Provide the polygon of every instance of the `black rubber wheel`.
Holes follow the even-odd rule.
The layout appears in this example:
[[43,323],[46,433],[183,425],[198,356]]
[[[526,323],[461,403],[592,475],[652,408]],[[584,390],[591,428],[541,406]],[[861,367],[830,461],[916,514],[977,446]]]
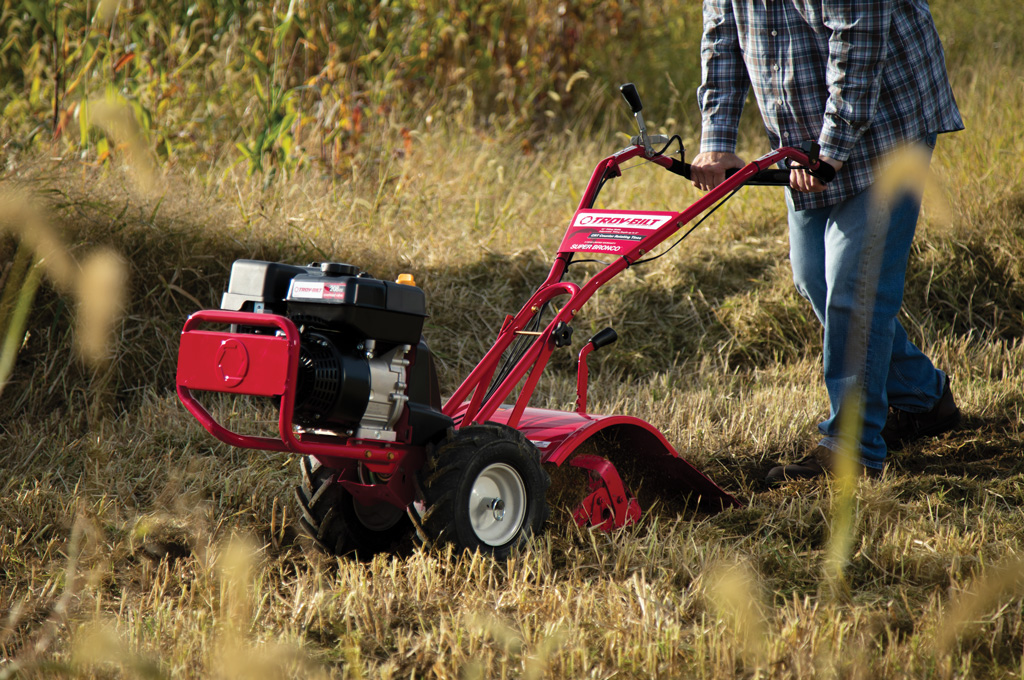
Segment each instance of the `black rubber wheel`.
[[546,495],[551,480],[541,465],[539,451],[522,433],[505,425],[487,423],[449,432],[448,437],[433,449],[421,479],[425,510],[420,519],[427,536],[438,545],[452,544],[457,550],[478,550],[505,559],[530,536],[541,534],[549,514]]
[[396,552],[409,545],[413,530],[413,525],[406,512],[384,502],[370,506],[358,503],[338,482],[336,470],[322,465],[314,457],[308,456],[301,459],[302,483],[295,490],[301,516],[299,523],[316,544],[327,553],[340,556],[354,555],[363,561],[381,552]]

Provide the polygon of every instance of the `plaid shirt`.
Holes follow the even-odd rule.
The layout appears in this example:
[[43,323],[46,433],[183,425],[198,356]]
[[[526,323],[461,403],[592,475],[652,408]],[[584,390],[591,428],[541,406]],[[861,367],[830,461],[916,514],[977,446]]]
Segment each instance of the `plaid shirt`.
[[797,210],[832,205],[861,192],[874,181],[873,164],[903,142],[919,141],[929,134],[964,129],[946,73],[944,55],[926,0],[839,1],[835,0],[703,0],[704,30],[701,45],[702,83],[696,92],[703,122],[701,151],[735,152],[738,123],[748,88],[751,84],[773,148],[817,139],[823,155],[845,162],[842,170],[822,194],[792,193]]

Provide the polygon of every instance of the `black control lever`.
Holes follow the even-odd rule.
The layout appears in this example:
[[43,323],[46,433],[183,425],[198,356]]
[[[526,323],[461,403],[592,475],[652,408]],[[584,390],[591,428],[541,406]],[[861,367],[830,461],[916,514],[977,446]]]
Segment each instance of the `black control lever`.
[[643,107],[638,91],[633,83],[627,83],[620,86],[620,91],[622,95],[631,109],[632,113],[636,114],[641,112]]
[[645,155],[649,158],[654,157],[654,152],[641,111],[643,107],[638,91],[633,83],[626,83],[620,86],[620,91],[629,106],[636,120],[640,134],[640,141],[645,151]]
[[810,140],[801,144],[799,148],[806,154],[811,165],[817,164],[817,168],[813,170],[808,170],[811,175],[826,183],[832,181],[835,177],[836,172],[833,166],[825,162],[820,160],[820,146],[815,140]]
[[807,155],[809,161],[812,165],[819,160],[820,146],[815,140],[809,140],[802,143],[799,148]]
[[591,337],[589,341],[596,350],[614,343],[618,338],[616,331],[610,327],[606,327]]

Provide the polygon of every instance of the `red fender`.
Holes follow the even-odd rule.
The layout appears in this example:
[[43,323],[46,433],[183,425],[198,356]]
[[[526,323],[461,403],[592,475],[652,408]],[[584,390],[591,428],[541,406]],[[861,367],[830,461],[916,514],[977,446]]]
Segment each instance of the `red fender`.
[[[622,415],[602,416],[527,407],[524,411],[517,427],[541,452],[543,462],[560,466],[584,443],[596,436],[607,442],[612,442],[630,453],[643,467],[645,479],[650,475],[651,481],[658,481],[660,489],[672,492],[680,498],[699,498],[701,505],[710,508],[742,507],[743,504],[682,457],[656,428],[642,419]],[[512,407],[501,407],[489,420],[505,424],[512,413]],[[460,426],[464,406],[455,415],[456,427]]]

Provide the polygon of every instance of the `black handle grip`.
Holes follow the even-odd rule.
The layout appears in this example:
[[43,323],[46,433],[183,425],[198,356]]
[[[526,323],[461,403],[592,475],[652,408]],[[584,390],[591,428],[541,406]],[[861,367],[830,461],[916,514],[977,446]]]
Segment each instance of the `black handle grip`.
[[589,341],[596,350],[614,343],[618,338],[616,331],[612,327],[607,327],[594,335]]
[[690,168],[691,170],[691,165],[683,161],[678,160],[674,158],[671,158],[671,164],[667,169],[670,171],[687,179],[691,179]]
[[817,168],[810,173],[823,182],[828,183],[834,179],[836,175],[836,170],[833,166],[826,162],[820,161]]
[[[776,169],[763,170],[754,175],[754,177],[745,184],[759,186],[789,186],[791,169]],[[810,174],[824,183],[828,183],[834,179],[836,174],[835,168],[826,162],[819,162],[817,169],[810,171]],[[726,178],[730,177],[740,170],[738,169],[727,169]],[[796,167],[792,169],[800,169]]]
[[633,83],[627,83],[620,86],[620,92],[630,107],[633,113],[635,114],[642,111],[643,106],[637,90]]
[[[790,170],[773,168],[760,171],[745,183],[748,185],[761,186],[790,186]],[[836,175],[834,167],[822,161],[816,170],[810,173],[825,183],[832,181]],[[668,170],[687,179],[691,179],[691,165],[673,158]],[[739,171],[739,167],[726,170],[726,178],[730,177]]]
[[[750,179],[746,184],[756,186],[789,186],[790,182],[790,171],[785,169],[771,168],[759,172]],[[740,170],[738,169],[728,169],[726,172],[726,178],[730,177]]]

